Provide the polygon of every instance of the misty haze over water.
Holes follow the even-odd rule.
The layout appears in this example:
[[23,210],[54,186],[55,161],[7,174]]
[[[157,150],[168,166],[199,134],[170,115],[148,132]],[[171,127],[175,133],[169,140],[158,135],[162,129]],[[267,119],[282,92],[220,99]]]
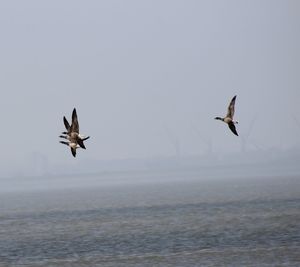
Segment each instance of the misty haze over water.
[[[2,40],[0,46],[2,53],[0,67],[2,72],[0,83],[2,95],[0,108],[2,132],[5,138],[0,139],[0,177],[23,176],[58,172],[58,167],[64,170],[72,168],[80,162],[86,163],[122,159],[142,159],[180,156],[184,157],[212,153],[218,158],[230,154],[251,151],[259,153],[293,155],[293,151],[300,149],[299,135],[300,131],[300,82],[298,73],[300,60],[299,11],[299,1],[225,1],[146,1],[91,1],[89,5],[76,1],[68,0],[60,3],[33,1],[4,2],[0,9]],[[87,151],[78,151],[78,157],[75,161],[66,147],[58,143],[58,135],[64,129],[62,119],[64,115],[70,118],[73,107],[77,109],[81,133],[92,136],[86,143]],[[226,125],[212,119],[217,116],[224,116],[230,99],[237,94],[235,119],[239,121],[237,128],[240,137],[233,136]],[[214,165],[214,157],[210,163]]]
[[[88,1],[69,0],[57,2],[31,0],[27,1],[6,1],[0,7],[1,55],[0,67],[1,113],[0,166],[0,266],[47,266],[51,267],[112,266],[300,266],[300,104],[300,65],[300,2],[295,0],[227,1],[166,0],[140,1],[136,0]],[[92,137],[85,142],[87,150],[77,150],[77,157],[73,158],[68,148],[60,144],[58,136],[64,130],[63,115],[69,120],[74,106],[77,110],[81,133]],[[237,94],[235,116],[238,136],[234,136],[224,123],[214,120],[215,116],[225,116],[229,102]]]

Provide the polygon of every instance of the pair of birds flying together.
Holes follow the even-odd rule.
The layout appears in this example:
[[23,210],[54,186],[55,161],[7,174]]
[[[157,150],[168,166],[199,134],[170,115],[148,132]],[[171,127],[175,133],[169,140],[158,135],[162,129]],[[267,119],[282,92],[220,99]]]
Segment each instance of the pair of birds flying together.
[[[64,115],[63,120],[66,129],[67,130],[61,133],[64,134],[59,136],[59,137],[68,140],[66,141],[60,141],[60,143],[67,145],[71,150],[72,155],[76,158],[76,149],[81,148],[86,149],[85,144],[84,146],[84,141],[90,138],[89,136],[85,136],[80,134],[79,131],[79,126],[77,114],[76,110],[74,107],[72,114],[72,124],[70,125],[68,121]],[[238,122],[233,120],[234,112],[235,112],[235,108],[236,94],[232,99],[228,107],[227,115],[224,117],[215,117],[216,120],[220,120],[227,124],[232,132],[237,136],[238,136],[238,134],[236,130],[235,124],[238,124]]]
[[68,140],[66,141],[60,141],[60,143],[67,145],[71,150],[72,155],[76,158],[76,149],[81,148],[86,149],[85,144],[84,146],[84,141],[90,138],[89,136],[85,136],[80,134],[79,131],[79,126],[77,114],[76,110],[74,107],[72,114],[72,121],[71,126],[65,116],[64,115],[63,120],[66,130],[59,137]]

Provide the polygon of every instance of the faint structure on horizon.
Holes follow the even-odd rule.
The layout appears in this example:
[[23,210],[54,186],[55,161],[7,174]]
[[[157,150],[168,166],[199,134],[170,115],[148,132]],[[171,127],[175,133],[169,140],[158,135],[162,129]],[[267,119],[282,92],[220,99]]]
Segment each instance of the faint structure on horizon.
[[176,159],[177,158],[180,158],[181,154],[181,144],[179,139],[177,135],[172,132],[166,125],[165,127],[165,131],[168,139],[174,150]]
[[192,126],[191,126],[194,131],[204,144],[205,144],[206,148],[205,154],[208,156],[211,156],[213,153],[213,144],[212,137],[210,136],[208,137],[201,133],[201,132],[198,127],[196,127],[193,123]]

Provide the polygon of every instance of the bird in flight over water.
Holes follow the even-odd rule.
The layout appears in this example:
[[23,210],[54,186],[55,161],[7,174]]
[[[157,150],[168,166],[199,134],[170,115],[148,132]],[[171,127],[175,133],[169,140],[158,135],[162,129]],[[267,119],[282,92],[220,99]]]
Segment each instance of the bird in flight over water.
[[228,107],[228,111],[226,116],[223,118],[219,117],[215,117],[216,120],[220,120],[226,123],[229,127],[232,132],[237,136],[238,136],[238,134],[236,130],[235,124],[238,124],[238,122],[233,120],[233,118],[235,110],[235,106],[236,94],[232,99]]
[[65,116],[63,117],[63,121],[66,129],[67,131],[61,133],[65,135],[61,135],[58,137],[66,139],[69,141],[60,141],[60,143],[67,145],[71,148],[72,155],[75,157],[76,155],[76,149],[80,147],[81,148],[86,149],[85,144],[84,146],[84,141],[90,138],[89,136],[85,137],[85,136],[80,134],[79,131],[79,126],[77,114],[76,110],[74,107],[72,114],[72,122],[71,126]]

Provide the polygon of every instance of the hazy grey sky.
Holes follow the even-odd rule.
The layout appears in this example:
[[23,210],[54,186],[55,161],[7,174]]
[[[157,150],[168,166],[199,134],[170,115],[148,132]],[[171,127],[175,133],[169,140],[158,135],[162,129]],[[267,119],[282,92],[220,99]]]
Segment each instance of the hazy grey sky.
[[250,136],[259,146],[270,147],[299,145],[300,128],[295,125],[292,114],[300,119],[300,33],[300,1],[292,1],[239,1],[158,0],[154,1],[5,1],[0,6],[1,58],[0,62],[1,118],[1,139],[0,168],[5,170],[26,166],[33,153],[43,153],[52,163],[75,161],[66,147],[58,143],[58,135],[63,129],[62,115],[70,118],[73,107],[77,108],[82,133],[91,135],[91,139],[86,142],[87,150],[78,152],[78,159],[105,159],[139,157],[175,154],[169,137],[179,139],[183,155],[202,153],[206,146],[192,128],[196,126],[205,138],[212,139],[215,153],[238,151],[241,145],[239,137],[234,136],[221,122],[212,119],[216,116],[225,115],[227,106],[233,95],[237,94],[236,117],[239,121],[238,130],[241,136],[246,135],[252,119],[257,118]]

